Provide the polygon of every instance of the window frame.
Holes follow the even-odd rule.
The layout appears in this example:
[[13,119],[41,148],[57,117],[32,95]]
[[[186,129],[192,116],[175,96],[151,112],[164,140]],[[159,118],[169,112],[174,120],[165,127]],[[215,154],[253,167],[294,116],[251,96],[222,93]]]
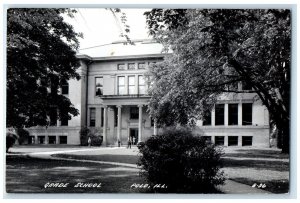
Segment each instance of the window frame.
[[[103,95],[103,93],[104,81],[103,76],[99,76],[95,77],[95,96],[99,96]],[[102,81],[102,85],[101,82],[99,87],[97,85],[97,79],[101,79]],[[98,87],[100,89],[100,94],[97,94],[97,93]]]

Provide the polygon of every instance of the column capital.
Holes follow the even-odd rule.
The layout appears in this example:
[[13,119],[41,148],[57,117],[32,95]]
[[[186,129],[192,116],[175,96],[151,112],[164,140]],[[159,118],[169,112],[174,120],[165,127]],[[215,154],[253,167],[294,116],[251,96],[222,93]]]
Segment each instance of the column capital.
[[101,106],[104,108],[108,108],[108,106],[106,105]]
[[141,108],[145,105],[143,104],[138,104],[137,106],[140,108]]
[[122,105],[116,105],[117,108],[122,108]]

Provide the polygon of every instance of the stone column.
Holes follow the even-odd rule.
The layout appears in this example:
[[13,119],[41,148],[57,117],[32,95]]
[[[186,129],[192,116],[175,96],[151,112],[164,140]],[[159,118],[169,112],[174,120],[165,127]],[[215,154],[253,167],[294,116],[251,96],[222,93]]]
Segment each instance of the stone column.
[[117,142],[121,144],[121,128],[122,130],[121,122],[122,124],[121,120],[122,122],[121,115],[121,105],[117,106],[118,110],[117,121]]
[[238,126],[242,126],[242,104],[241,101],[238,105]]
[[154,121],[154,135],[157,135],[157,122],[155,118]]
[[139,109],[139,114],[138,129],[138,142],[142,142],[142,109],[143,105],[138,105]]
[[211,125],[214,126],[215,126],[215,106],[211,111]]
[[225,115],[224,121],[224,125],[227,126],[228,126],[228,117],[229,113],[228,108],[228,103],[224,104],[224,117]]
[[104,118],[103,125],[103,146],[106,146],[107,142],[107,112],[108,108],[107,106],[103,106],[104,108],[104,116],[103,120]]

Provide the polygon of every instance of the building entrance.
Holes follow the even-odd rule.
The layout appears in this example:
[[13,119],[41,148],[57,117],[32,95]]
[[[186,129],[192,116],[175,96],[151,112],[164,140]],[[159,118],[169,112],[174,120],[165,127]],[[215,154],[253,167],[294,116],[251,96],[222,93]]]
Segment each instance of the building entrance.
[[138,141],[138,128],[130,128],[130,134],[129,135],[132,142],[132,145],[136,145]]

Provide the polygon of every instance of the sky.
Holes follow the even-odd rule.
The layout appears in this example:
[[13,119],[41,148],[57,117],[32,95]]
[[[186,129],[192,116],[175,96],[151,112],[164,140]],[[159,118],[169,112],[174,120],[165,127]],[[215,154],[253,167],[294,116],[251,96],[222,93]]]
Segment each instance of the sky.
[[[120,29],[117,22],[112,13],[109,9],[99,8],[80,8],[76,14],[74,18],[65,18],[66,21],[74,26],[75,31],[83,33],[84,37],[83,39],[80,39],[80,49],[84,49],[90,47],[107,44],[116,41],[125,39],[120,37]],[[121,9],[121,11],[126,13],[127,19],[127,23],[130,27],[130,32],[129,37],[132,39],[145,39],[149,38],[147,31],[146,24],[146,19],[143,14],[147,9]],[[121,23],[118,15],[117,20]]]

